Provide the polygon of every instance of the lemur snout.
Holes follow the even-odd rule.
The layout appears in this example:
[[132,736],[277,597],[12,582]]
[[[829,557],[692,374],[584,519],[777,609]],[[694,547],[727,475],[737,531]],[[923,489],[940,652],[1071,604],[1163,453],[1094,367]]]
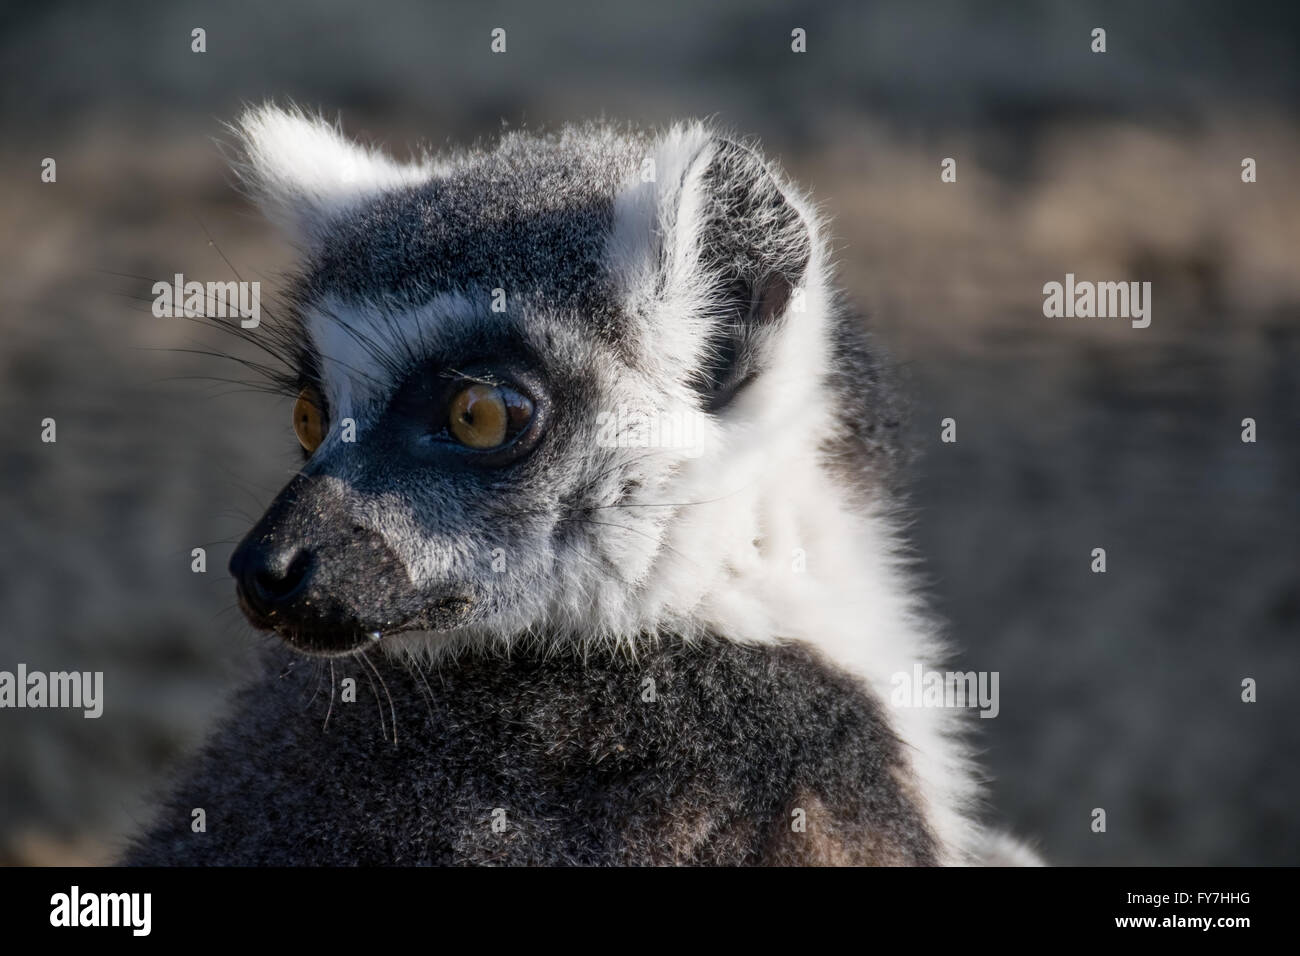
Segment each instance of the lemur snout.
[[232,559],[231,570],[236,579],[239,595],[252,615],[268,620],[289,604],[306,583],[312,571],[313,556],[310,551],[302,550],[288,556],[287,560],[258,549],[240,550],[238,562]]
[[298,649],[317,654],[343,654],[372,642],[378,634],[412,628],[427,618],[422,597],[414,588],[404,565],[380,535],[352,521],[338,497],[310,479],[301,476],[288,485],[232,555],[230,565],[243,611],[254,626],[274,631]]

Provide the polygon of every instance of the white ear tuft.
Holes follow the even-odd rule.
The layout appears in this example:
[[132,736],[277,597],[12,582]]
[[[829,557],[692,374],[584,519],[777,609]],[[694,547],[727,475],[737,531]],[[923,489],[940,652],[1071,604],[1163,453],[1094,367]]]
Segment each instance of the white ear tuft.
[[242,145],[242,157],[234,163],[238,175],[269,217],[297,237],[310,243],[318,238],[329,221],[361,201],[385,191],[426,182],[435,175],[434,164],[426,157],[416,164],[401,165],[383,153],[345,138],[339,127],[296,107],[285,109],[269,104],[248,109],[232,128]]
[[648,150],[616,199],[614,228],[609,247],[612,273],[628,298],[650,298],[659,296],[665,289],[685,288],[694,267],[696,249],[693,241],[695,221],[699,213],[699,183],[712,151],[713,133],[701,123],[676,124],[647,145]]

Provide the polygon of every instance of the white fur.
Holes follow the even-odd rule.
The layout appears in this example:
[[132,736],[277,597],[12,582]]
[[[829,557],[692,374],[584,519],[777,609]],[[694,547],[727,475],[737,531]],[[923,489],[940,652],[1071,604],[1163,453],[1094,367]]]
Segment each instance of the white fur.
[[[385,644],[392,652],[436,656],[479,642],[555,633],[634,647],[636,636],[648,632],[681,633],[687,640],[710,632],[743,642],[802,641],[860,680],[881,705],[903,745],[914,787],[946,863],[972,863],[995,844],[972,820],[979,788],[952,709],[890,707],[891,675],[940,664],[945,651],[910,582],[896,525],[883,506],[865,512],[821,464],[818,445],[837,428],[835,398],[823,390],[832,294],[825,231],[811,202],[778,177],[781,188],[813,233],[813,254],[803,291],[807,309],[789,317],[772,345],[768,370],[704,434],[704,453],[694,458],[672,451],[626,457],[622,474],[644,481],[644,509],[622,512],[600,544],[622,573],[614,580],[593,561],[551,567],[548,591],[523,597],[512,615],[453,634],[408,634]],[[683,374],[699,364],[709,328],[711,281],[701,270],[698,237],[704,175],[717,139],[704,125],[674,126],[652,145],[656,182],[642,183],[638,164],[618,198],[606,262],[629,314],[635,316],[641,362],[632,374],[613,375],[603,385],[610,398],[669,413],[697,407]],[[252,178],[273,209],[290,210],[310,231],[358,197],[436,175],[433,162],[405,168],[340,138],[335,129],[301,114],[259,110],[247,114],[241,124],[250,145]],[[331,407],[360,416],[383,397],[382,372],[335,322],[317,315],[308,327],[325,364]],[[346,316],[352,325],[381,342],[398,327],[421,342],[462,333],[458,323],[472,324],[479,309],[462,299],[441,295],[413,314],[397,316],[355,307]],[[417,535],[397,534],[391,542],[406,558],[414,580],[424,580],[465,555],[420,555],[409,550]],[[806,557],[806,571],[794,567],[799,552]],[[358,173],[343,183],[341,167]],[[387,528],[404,526],[390,513]]]
[[[811,205],[787,184],[781,184],[816,238],[805,289],[806,311],[790,315],[766,371],[728,411],[726,429],[708,454],[681,461],[679,471],[660,492],[663,501],[701,502],[679,510],[617,629],[631,635],[656,626],[688,634],[712,631],[742,641],[798,640],[816,646],[830,661],[861,677],[887,711],[904,747],[931,826],[944,850],[944,863],[970,862],[978,833],[970,817],[976,793],[974,772],[957,732],[955,712],[939,708],[889,708],[892,674],[937,663],[945,653],[908,580],[897,532],[884,511],[861,515],[819,462],[818,444],[836,429],[834,399],[819,390],[828,363],[826,326],[830,293],[821,225]],[[672,174],[660,178],[664,202],[674,210],[660,213],[658,230],[647,234],[645,190],[635,185],[623,196],[610,260],[629,295],[647,295],[646,272],[626,263],[652,261],[655,242],[672,236],[670,292],[649,319],[662,350],[666,378],[672,380],[684,349],[681,340],[701,337],[681,317],[706,311],[693,255],[691,232],[698,209],[698,173],[710,156],[707,131],[697,126],[672,131],[663,141],[657,165]],[[640,230],[644,243],[639,255],[632,253],[630,236]],[[795,571],[797,552],[805,555],[806,571]]]
[[339,127],[297,108],[281,109],[270,104],[245,110],[234,130],[245,145],[245,159],[235,165],[244,182],[270,216],[299,240],[314,243],[330,219],[362,200],[388,190],[424,182],[438,174],[438,163],[427,156],[413,164],[399,164],[380,151],[368,148],[346,138]]

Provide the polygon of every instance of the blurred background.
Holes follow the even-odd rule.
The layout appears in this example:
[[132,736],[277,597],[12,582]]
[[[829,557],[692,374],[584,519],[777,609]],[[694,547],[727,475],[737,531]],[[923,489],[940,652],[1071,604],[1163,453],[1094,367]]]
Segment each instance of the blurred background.
[[[833,215],[841,276],[888,348],[913,401],[913,540],[965,668],[1001,672],[1001,715],[980,725],[994,820],[1036,840],[1051,862],[1066,864],[1294,864],[1300,862],[1300,724],[1286,697],[1300,684],[1300,267],[1299,5],[1215,2],[827,2],[814,7],[749,0],[637,3],[349,3],[300,0],[217,9],[184,1],[101,5],[8,2],[0,14],[0,207],[6,227],[0,237],[0,668],[105,670],[106,716],[96,721],[62,710],[0,712],[0,863],[109,862],[173,763],[200,739],[257,645],[235,608],[225,560],[296,462],[287,402],[200,377],[240,377],[229,362],[165,350],[230,348],[218,333],[149,314],[149,285],[176,272],[205,281],[232,278],[216,246],[244,276],[275,288],[293,253],[234,190],[212,140],[247,100],[291,99],[341,117],[348,133],[386,143],[397,153],[598,116],[645,125],[707,115],[759,140]],[[1081,279],[1152,281],[1153,324],[1140,331],[1126,321],[1043,318],[1041,287],[1070,271]],[[208,574],[190,573],[190,548],[208,546]],[[958,443],[939,443],[939,421],[957,418]],[[39,442],[40,420],[57,419],[58,444]],[[488,52],[492,28],[507,29],[507,54]],[[1107,549],[1108,574],[1089,572],[1092,548]],[[1240,702],[1242,678],[1258,680],[1258,704]],[[1258,183],[1241,183],[1242,157],[1258,161]],[[1242,418],[1258,420],[1258,442],[1241,443]],[[943,158],[957,159],[957,183],[939,182]],[[57,159],[57,183],[40,182],[42,158]],[[1107,833],[1090,832],[1092,808],[1107,809]],[[1107,30],[1107,53],[1090,52],[1092,28]],[[793,28],[807,30],[807,54],[790,52]],[[206,29],[207,53],[190,52],[192,28]]]

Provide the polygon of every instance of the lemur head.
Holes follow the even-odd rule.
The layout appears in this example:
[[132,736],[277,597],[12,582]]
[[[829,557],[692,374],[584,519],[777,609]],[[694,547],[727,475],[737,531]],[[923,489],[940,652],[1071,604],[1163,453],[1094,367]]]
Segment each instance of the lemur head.
[[[778,476],[796,454],[821,455],[846,413],[830,400],[826,355],[834,338],[823,272],[826,253],[812,206],[751,148],[696,123],[651,136],[591,125],[544,136],[508,133],[493,147],[402,164],[351,141],[319,118],[268,107],[249,111],[237,126],[245,148],[240,173],[272,215],[290,228],[304,260],[289,293],[297,367],[294,424],[306,461],[234,553],[231,566],[247,616],[309,653],[345,653],[379,640],[433,645],[533,634],[628,635],[690,610],[690,593],[705,589],[765,532],[747,488]],[[695,543],[674,537],[674,525],[719,501]]]

